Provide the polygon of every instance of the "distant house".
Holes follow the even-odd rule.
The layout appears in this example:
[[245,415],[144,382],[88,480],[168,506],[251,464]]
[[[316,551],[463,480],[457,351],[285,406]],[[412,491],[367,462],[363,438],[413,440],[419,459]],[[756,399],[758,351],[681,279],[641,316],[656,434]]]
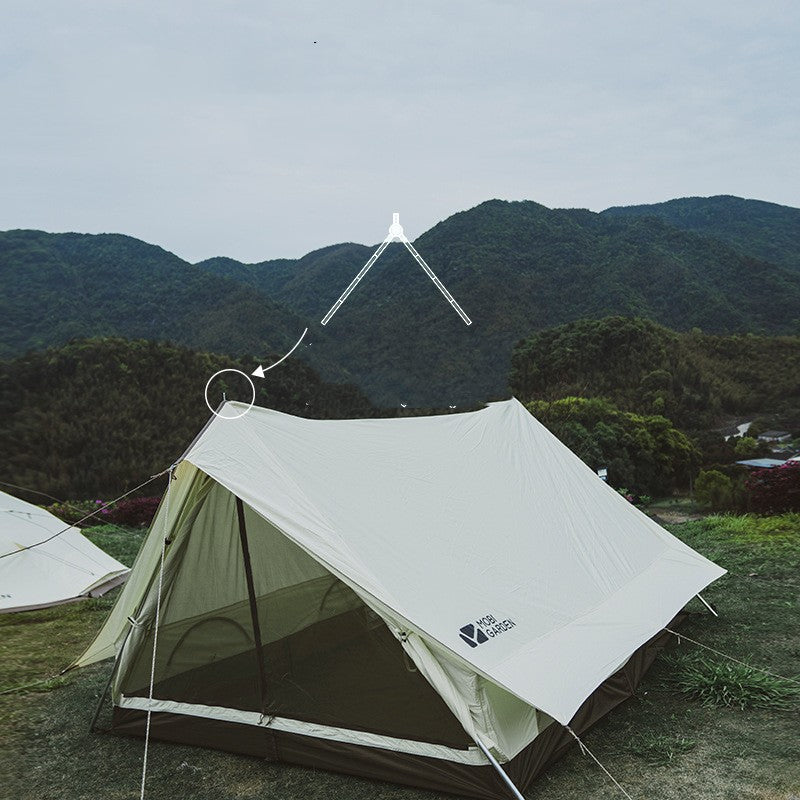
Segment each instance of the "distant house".
[[738,438],[746,435],[752,423],[751,421],[746,421],[748,422],[741,423],[735,426],[731,426],[720,430],[721,436],[722,434],[726,442],[731,438]]
[[759,435],[757,440],[764,442],[779,442],[791,440],[791,433],[786,431],[770,430]]
[[780,459],[766,458],[760,458],[756,459],[742,460],[734,463],[753,469],[759,469],[772,468],[781,466],[786,462]]

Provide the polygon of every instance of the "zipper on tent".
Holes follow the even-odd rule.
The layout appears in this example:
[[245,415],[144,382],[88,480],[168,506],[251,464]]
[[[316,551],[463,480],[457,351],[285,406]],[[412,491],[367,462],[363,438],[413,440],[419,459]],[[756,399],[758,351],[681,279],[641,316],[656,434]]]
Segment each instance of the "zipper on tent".
[[245,574],[247,586],[259,676],[260,701],[260,708],[262,715],[267,716],[267,695],[266,676],[260,628],[254,586],[245,521],[243,501],[236,496],[236,503],[239,533],[242,551]]

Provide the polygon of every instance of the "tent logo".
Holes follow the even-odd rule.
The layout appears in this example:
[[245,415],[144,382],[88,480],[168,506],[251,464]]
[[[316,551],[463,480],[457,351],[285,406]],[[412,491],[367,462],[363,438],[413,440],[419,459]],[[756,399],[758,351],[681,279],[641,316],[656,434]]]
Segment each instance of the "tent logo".
[[497,620],[494,615],[488,614],[473,622],[463,626],[460,629],[459,636],[464,642],[472,648],[476,647],[487,642],[491,639],[512,628],[515,627],[515,623],[509,619]]
[[478,627],[473,624],[469,624],[460,628],[460,638],[471,647],[476,647],[480,644],[484,643],[488,640],[488,636]]

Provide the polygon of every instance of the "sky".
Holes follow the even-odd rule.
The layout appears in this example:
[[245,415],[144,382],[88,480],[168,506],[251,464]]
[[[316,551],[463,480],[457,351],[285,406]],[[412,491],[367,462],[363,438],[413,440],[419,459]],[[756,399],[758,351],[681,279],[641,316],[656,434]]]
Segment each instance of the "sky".
[[534,200],[550,207],[606,208],[697,195],[732,194],[800,207],[800,3],[620,0],[485,0],[481,2],[340,0],[327,2],[93,0],[4,0],[0,50],[0,229],[126,233],[163,247],[192,262],[221,254],[247,262],[300,255],[339,241],[380,242],[396,210],[411,241],[444,218],[489,199]]

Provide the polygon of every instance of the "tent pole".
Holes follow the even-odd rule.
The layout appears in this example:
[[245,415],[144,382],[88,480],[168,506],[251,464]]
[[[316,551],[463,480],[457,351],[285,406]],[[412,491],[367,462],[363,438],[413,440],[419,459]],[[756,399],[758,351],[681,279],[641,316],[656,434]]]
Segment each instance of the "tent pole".
[[525,800],[523,795],[511,780],[499,763],[484,744],[478,737],[473,737],[475,742],[487,758],[517,800]]
[[266,715],[267,693],[264,658],[254,586],[245,521],[243,501],[237,496],[235,499],[237,512],[239,532],[247,586],[257,663],[259,674],[259,684],[261,699],[261,713]]
[[90,725],[89,730],[92,734],[96,732],[96,725],[113,679],[117,669],[118,663],[118,659],[115,658],[115,662],[112,666],[109,677],[101,694],[94,714]]
[[704,599],[700,593],[696,595],[710,612],[716,617],[720,616],[709,603]]

